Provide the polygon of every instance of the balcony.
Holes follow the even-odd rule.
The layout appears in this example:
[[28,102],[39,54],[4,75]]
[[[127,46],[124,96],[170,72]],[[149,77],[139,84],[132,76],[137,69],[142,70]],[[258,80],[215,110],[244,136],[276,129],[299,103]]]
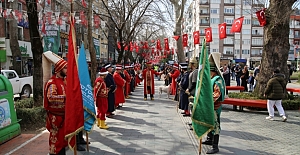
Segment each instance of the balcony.
[[200,10],[200,14],[199,12],[200,15],[209,16],[210,15],[209,12],[204,11]]
[[252,47],[263,47],[263,44],[258,45],[260,44],[251,44]]
[[201,22],[200,21],[199,26],[209,26],[211,24],[207,22],[208,23]]
[[207,0],[201,0],[199,3],[199,5],[208,5],[209,7],[209,1]]
[[263,37],[263,34],[257,33],[252,33],[252,37]]
[[261,8],[266,6],[262,3],[252,3],[252,7]]
[[231,47],[235,45],[234,44],[233,42],[231,43],[223,43],[223,46],[227,46]]
[[230,58],[230,59],[234,58],[234,54],[232,53],[228,53],[224,54],[223,52],[222,57],[223,59]]
[[224,2],[224,6],[235,6],[235,3],[228,3]]
[[252,21],[252,27],[261,27],[259,23],[253,23]]
[[250,57],[261,57],[263,55],[261,54],[250,54]]
[[235,16],[235,14],[234,13],[230,13],[226,12],[226,14],[224,11],[224,16]]

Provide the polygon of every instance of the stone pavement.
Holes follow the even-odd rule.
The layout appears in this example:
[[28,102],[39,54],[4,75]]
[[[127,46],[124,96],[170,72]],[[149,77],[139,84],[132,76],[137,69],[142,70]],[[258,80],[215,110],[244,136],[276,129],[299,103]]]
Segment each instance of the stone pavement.
[[[110,129],[105,130],[95,127],[89,136],[90,146],[89,144],[90,152],[78,152],[77,155],[87,155],[91,154],[100,155],[151,155],[155,154],[162,155],[198,155],[199,140],[195,136],[193,132],[187,124],[191,122],[190,117],[182,117],[181,111],[176,111],[176,102],[168,98],[164,92],[160,99],[156,89],[155,100],[153,101],[149,100],[143,101],[143,88],[141,84],[127,101],[122,108],[116,111],[114,118],[108,118],[107,122]],[[253,111],[246,109],[242,112],[232,110],[232,106],[224,104],[221,116],[221,133],[219,147],[221,151],[217,154],[228,155],[234,154],[239,155],[255,155],[259,154],[282,155],[294,155],[299,154],[300,134],[300,115],[299,111],[286,111],[288,118],[287,122],[281,122],[280,117],[275,117],[275,121],[269,121],[264,119],[268,115],[267,111]],[[36,154],[47,155],[47,135],[43,134],[31,142],[10,153],[11,154],[29,155]],[[8,147],[9,142],[0,146],[0,155],[6,154],[1,150]],[[211,147],[203,145],[202,155]],[[164,82],[161,81],[155,81],[156,88]],[[67,155],[74,154],[69,149]],[[300,85],[292,84],[293,87],[300,87]],[[41,153],[43,148],[45,153]]]

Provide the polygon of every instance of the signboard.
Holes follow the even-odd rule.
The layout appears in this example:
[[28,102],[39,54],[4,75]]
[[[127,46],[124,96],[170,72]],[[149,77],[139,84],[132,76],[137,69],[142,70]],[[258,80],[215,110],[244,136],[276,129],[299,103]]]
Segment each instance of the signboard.
[[45,33],[43,38],[44,40],[44,52],[49,51],[51,51],[57,54],[58,54],[59,49],[60,45],[60,34],[59,27],[55,25],[46,25],[45,30],[46,28],[46,35]]
[[5,42],[5,38],[0,38],[0,47],[1,47],[5,48],[6,46]]
[[22,57],[32,57],[31,43],[30,42],[20,41],[19,42],[19,46]]
[[96,59],[100,59],[100,49],[99,44],[99,42],[100,44],[99,39],[93,38],[94,46],[96,54]]
[[1,99],[0,102],[0,129],[5,127],[11,124],[10,111],[9,103],[7,99]]

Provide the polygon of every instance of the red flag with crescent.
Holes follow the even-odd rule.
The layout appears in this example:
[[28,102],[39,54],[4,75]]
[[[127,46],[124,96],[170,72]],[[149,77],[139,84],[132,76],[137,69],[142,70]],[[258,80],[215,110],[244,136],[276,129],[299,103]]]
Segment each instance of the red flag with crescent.
[[169,51],[169,47],[168,38],[164,38],[165,50],[168,51]]
[[183,47],[187,47],[188,46],[187,41],[188,43],[188,35],[187,34],[183,34]]
[[226,23],[221,23],[223,24],[219,24],[219,39],[223,39],[227,37],[226,30]]
[[210,27],[208,28],[206,28],[205,31],[205,36],[206,34],[205,39],[206,37],[206,42],[212,42],[213,41],[212,38],[212,28]]
[[260,26],[265,26],[266,25],[266,21],[265,12],[266,8],[263,9],[256,12],[257,17],[260,24]]
[[181,37],[178,35],[172,37],[177,41],[179,41],[177,40]]
[[120,49],[121,49],[121,45],[120,42],[117,42],[117,48]]
[[196,32],[193,32],[194,41],[194,45],[201,43],[199,41],[200,34],[199,31],[194,31]]
[[157,49],[158,50],[162,50],[160,40],[158,38],[157,43],[156,47]]
[[134,43],[130,42],[130,50],[132,53],[133,49],[133,44]]
[[241,17],[236,19],[235,19],[232,26],[230,31],[231,33],[236,32],[241,32],[243,22],[244,18],[244,16]]

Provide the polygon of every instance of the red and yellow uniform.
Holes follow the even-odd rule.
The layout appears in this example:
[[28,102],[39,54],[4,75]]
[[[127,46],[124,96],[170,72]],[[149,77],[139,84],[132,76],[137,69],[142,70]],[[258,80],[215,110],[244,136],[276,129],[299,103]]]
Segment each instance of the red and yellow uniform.
[[65,140],[64,129],[65,107],[66,95],[66,83],[64,79],[65,78],[59,78],[55,75],[50,78],[50,79],[46,84],[44,88],[44,107],[47,112],[46,127],[50,134],[49,138],[50,154],[57,154],[63,149],[67,146],[67,141]]
[[100,120],[105,120],[105,115],[108,109],[108,93],[109,89],[107,88],[104,80],[100,77],[98,77],[95,81],[94,96],[97,109],[97,118],[100,118]]
[[175,95],[177,90],[176,89],[177,81],[176,83],[176,78],[180,75],[180,71],[177,69],[175,69],[173,73],[174,74],[170,73],[170,77],[172,78],[171,89],[171,94],[174,95]]
[[115,72],[113,76],[116,86],[115,97],[115,107],[119,106],[120,103],[124,103],[125,102],[124,89],[126,81],[121,77],[120,73],[116,72]]
[[130,89],[131,76],[130,75],[127,70],[123,70],[125,71],[123,72],[125,76],[126,81],[125,88],[125,97],[128,98],[130,97],[127,95],[129,95],[131,90]]
[[143,72],[144,85],[144,99],[148,98],[147,97],[147,93],[148,95],[149,93],[152,100],[154,96],[153,95],[155,94],[154,87],[154,73],[155,75],[159,75],[161,74],[157,72],[152,69],[144,69]]

